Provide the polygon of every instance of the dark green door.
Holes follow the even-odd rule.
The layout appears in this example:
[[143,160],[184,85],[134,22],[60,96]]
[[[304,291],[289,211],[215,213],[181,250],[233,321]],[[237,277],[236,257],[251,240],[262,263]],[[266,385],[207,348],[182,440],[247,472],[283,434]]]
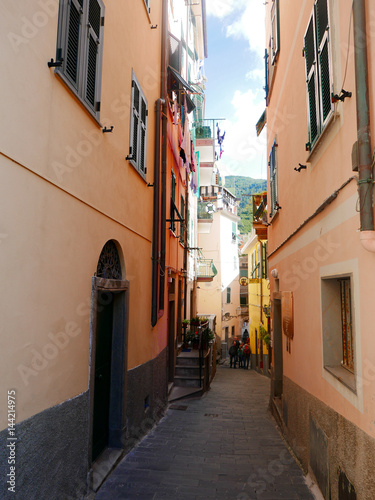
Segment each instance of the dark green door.
[[93,428],[92,458],[93,462],[108,445],[109,431],[110,390],[111,388],[111,369],[112,347],[113,313],[113,294],[106,292],[99,292],[98,296],[97,311],[96,343],[95,366],[94,401]]

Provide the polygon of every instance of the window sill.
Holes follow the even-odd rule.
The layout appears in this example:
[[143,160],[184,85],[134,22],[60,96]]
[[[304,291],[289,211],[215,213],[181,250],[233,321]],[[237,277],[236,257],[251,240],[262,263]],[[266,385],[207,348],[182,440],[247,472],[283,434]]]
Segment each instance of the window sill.
[[325,370],[327,371],[349,389],[357,395],[355,380],[355,375],[341,365],[336,365],[334,366],[324,366]]
[[92,119],[103,129],[103,126],[99,119],[100,113],[93,110],[78,94],[75,88],[66,76],[62,72],[57,69],[55,69],[54,73],[60,80],[68,89],[76,100],[80,103],[89,114]]
[[340,112],[333,111],[329,119],[321,133],[316,141],[309,154],[306,160],[307,163],[311,163],[313,158],[320,149],[322,142],[324,138],[332,127],[332,126],[340,116]]

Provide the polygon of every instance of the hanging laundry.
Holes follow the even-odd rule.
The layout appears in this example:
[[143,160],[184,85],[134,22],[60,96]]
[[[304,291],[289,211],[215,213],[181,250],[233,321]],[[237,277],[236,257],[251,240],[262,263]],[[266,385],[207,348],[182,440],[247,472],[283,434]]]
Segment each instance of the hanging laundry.
[[194,148],[193,141],[191,141],[191,160],[192,158],[191,167],[191,168],[194,173],[197,169],[197,166],[195,153]]
[[[183,128],[184,128],[182,144],[181,142],[180,147],[180,155],[183,160],[184,164],[188,160],[189,150],[190,142],[189,123],[186,111],[184,114],[184,124]],[[186,96],[184,100],[185,102],[185,111],[186,109]]]
[[218,123],[217,124],[217,140],[219,145],[220,151],[219,157],[221,160],[221,157],[224,151],[222,147],[222,144],[224,140],[225,136],[225,131],[221,136],[221,132]]

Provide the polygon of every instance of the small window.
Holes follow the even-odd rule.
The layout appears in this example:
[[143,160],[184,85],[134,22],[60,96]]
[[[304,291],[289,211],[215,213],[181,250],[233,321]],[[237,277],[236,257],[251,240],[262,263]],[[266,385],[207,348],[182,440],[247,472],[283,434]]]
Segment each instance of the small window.
[[270,214],[271,218],[277,211],[278,207],[278,198],[277,175],[277,162],[276,147],[277,149],[276,139],[275,139],[270,152],[268,165],[269,167],[270,189]]
[[58,35],[56,61],[62,61],[61,67],[57,67],[56,71],[95,118],[99,120],[100,108],[101,79],[103,46],[104,18],[104,3],[100,0],[60,0],[59,6]]
[[170,33],[169,34],[169,65],[179,73],[180,73],[181,67],[181,42],[175,37]]
[[346,385],[351,388],[355,388],[354,381],[355,362],[353,320],[352,293],[351,277],[347,277],[327,278],[322,279],[322,316],[323,338],[324,367]]
[[227,293],[226,302],[228,305],[231,301],[231,288],[229,287],[227,287]]
[[147,125],[148,109],[147,102],[133,71],[132,80],[131,107],[130,142],[129,153],[130,158],[129,161],[145,179],[147,170],[146,163],[147,130]]
[[309,140],[307,144],[308,150],[311,150],[319,137],[331,115],[333,110],[333,105],[331,97],[333,85],[331,71],[331,53],[329,23],[328,0],[316,0],[304,38],[304,49],[306,76],[308,117],[308,132]]

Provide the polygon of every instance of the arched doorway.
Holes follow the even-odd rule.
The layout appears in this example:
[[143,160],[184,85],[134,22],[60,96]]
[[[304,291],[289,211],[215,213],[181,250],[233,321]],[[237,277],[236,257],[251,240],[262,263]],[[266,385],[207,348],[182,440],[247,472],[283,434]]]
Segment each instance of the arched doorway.
[[89,458],[90,464],[100,460],[101,456],[106,455],[105,459],[108,463],[108,450],[122,450],[124,445],[126,418],[126,405],[127,328],[129,283],[124,279],[118,246],[115,241],[109,240],[104,246],[100,254],[95,275],[92,280],[90,339],[90,435]]

